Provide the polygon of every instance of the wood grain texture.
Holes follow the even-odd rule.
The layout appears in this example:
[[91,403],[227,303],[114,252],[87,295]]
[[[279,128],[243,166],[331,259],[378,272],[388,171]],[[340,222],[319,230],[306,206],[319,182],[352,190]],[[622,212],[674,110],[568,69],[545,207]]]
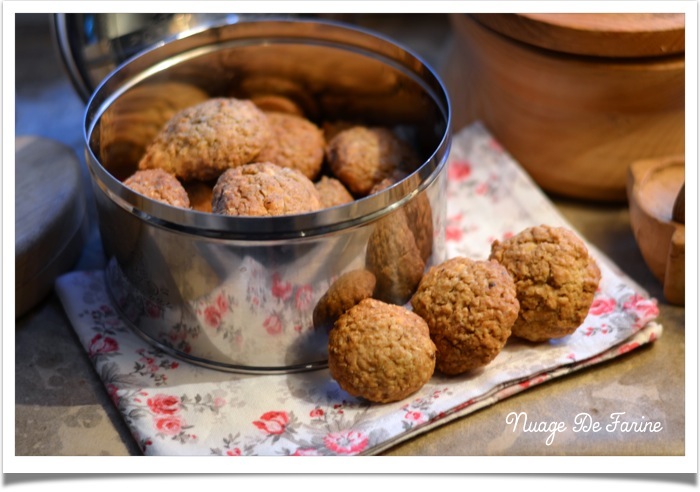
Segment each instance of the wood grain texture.
[[584,57],[554,53],[527,45],[498,34],[467,15],[451,14],[455,42],[443,75],[449,91],[454,114],[454,128],[458,129],[476,120],[481,120],[500,142],[546,191],[569,197],[603,201],[625,201],[626,168],[635,160],[684,153],[684,59],[682,55],[653,59],[624,59]]
[[52,289],[55,278],[69,269],[78,259],[87,235],[87,218],[85,200],[82,190],[80,162],[72,149],[54,140],[35,136],[18,136],[15,141],[15,261],[16,317],[20,316],[42,299]]
[[683,156],[668,156],[664,158],[641,160],[633,163],[629,169],[627,187],[629,199],[630,220],[634,235],[644,260],[654,275],[663,285],[664,296],[669,303],[684,306],[685,299],[685,225],[673,220],[673,208],[680,190],[683,186],[685,177],[685,160]]
[[685,15],[672,13],[542,13],[530,14],[526,13],[510,14],[473,14],[474,18],[484,25],[500,33],[531,45],[556,51],[573,54],[612,57],[634,57],[661,56],[684,53],[685,47]]

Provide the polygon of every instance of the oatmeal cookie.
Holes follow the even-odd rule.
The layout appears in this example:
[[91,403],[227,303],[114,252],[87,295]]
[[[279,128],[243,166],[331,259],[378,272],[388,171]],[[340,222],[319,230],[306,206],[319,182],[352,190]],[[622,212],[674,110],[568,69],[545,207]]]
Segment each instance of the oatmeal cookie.
[[369,195],[375,194],[388,188],[394,185],[407,176],[403,173],[399,172],[395,172],[390,176],[384,178],[373,186],[368,194]]
[[432,209],[426,192],[422,192],[404,206],[408,221],[411,225],[417,246],[424,261],[427,263],[433,251],[434,231]]
[[100,119],[100,160],[117,179],[123,179],[134,173],[146,149],[170,118],[179,111],[207,100],[209,96],[206,92],[193,85],[172,81],[135,86],[116,100],[104,113]]
[[307,119],[297,116],[283,113],[267,112],[266,114],[273,135],[257,157],[258,162],[271,162],[280,166],[292,168],[299,170],[309,179],[314,180],[320,172],[323,163],[325,142],[322,132],[319,128]]
[[377,282],[375,292],[375,297],[386,302],[402,305],[408,302],[422,278],[425,268],[425,263],[418,248],[404,209],[398,209],[378,221],[371,233],[368,242],[366,254],[366,268],[375,275]]
[[195,180],[205,181],[215,179],[225,170],[246,164],[254,160],[269,141],[271,134],[270,126],[266,115],[250,101],[230,98],[214,98],[179,112],[172,117],[147,149],[139,164],[139,169],[161,168],[175,175],[184,181]]
[[315,328],[328,327],[332,326],[339,317],[346,311],[363,300],[372,296],[376,283],[376,278],[369,270],[359,269],[344,273],[337,278],[318,302],[313,312],[313,322]]
[[329,141],[326,147],[326,156],[329,166],[335,177],[342,181],[352,193],[362,197],[369,194],[373,187],[384,179],[390,177],[398,170],[414,168],[417,164],[418,160],[410,147],[387,128],[356,126],[340,132]]
[[256,106],[264,112],[274,112],[290,114],[301,117],[305,117],[303,111],[298,104],[287,97],[273,94],[254,95],[250,99]]
[[352,202],[354,198],[341,182],[334,178],[326,176],[322,176],[320,180],[315,183],[315,186],[321,198],[322,206],[327,208]]
[[319,210],[321,206],[320,198],[312,182],[297,170],[283,167],[268,162],[248,164],[228,170],[221,175],[213,189],[212,211],[219,214],[239,216],[274,216],[304,213]]
[[318,118],[319,112],[318,104],[312,95],[302,84],[284,76],[271,74],[264,74],[247,77],[243,80],[237,88],[235,92],[245,98],[254,98],[266,96],[278,96],[288,99],[298,106],[302,111],[304,116],[315,121]]
[[[433,223],[432,210],[427,194],[425,192],[421,192],[404,206],[404,210],[411,228],[417,246],[420,252],[422,259],[427,263],[433,251],[434,229]],[[406,177],[405,173],[397,172],[391,177],[384,179],[373,187],[370,194],[376,193],[391,186]]]
[[325,140],[328,142],[339,133],[344,130],[346,130],[356,126],[362,126],[359,122],[346,121],[342,120],[338,120],[336,121],[323,121],[321,125],[322,130],[324,134]]
[[567,228],[542,225],[529,228],[504,241],[493,241],[490,257],[503,265],[514,279],[520,304],[520,313],[512,329],[513,335],[535,342],[564,337],[573,333],[583,322],[588,313],[600,280],[600,271],[595,261],[589,254],[585,243]]
[[176,207],[185,208],[190,208],[189,198],[184,188],[175,176],[160,169],[147,170],[137,171],[122,183],[134,191],[150,198]]
[[430,335],[437,348],[437,369],[447,375],[456,375],[488,365],[501,351],[511,334],[511,328],[518,315],[519,306],[514,283],[506,269],[495,261],[477,261],[462,257],[455,257],[431,268],[423,278],[411,301],[414,311],[426,320],[430,330]]
[[430,338],[428,326],[422,318],[403,307],[383,303],[374,299],[365,299],[347,311],[338,319],[329,335],[328,360],[330,373],[342,389],[350,394],[373,402],[384,403],[403,399],[419,390],[431,377],[435,368],[435,346]]

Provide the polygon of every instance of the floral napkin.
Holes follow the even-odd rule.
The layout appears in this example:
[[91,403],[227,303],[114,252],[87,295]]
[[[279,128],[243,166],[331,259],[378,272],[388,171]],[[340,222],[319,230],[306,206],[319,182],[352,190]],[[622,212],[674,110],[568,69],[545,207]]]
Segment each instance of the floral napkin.
[[[397,443],[501,400],[530,387],[615,357],[658,339],[663,327],[654,321],[658,314],[656,302],[593,247],[603,276],[589,315],[574,335],[539,345],[511,339],[496,359],[479,373],[449,378],[436,373],[420,391],[405,400],[388,404],[371,404],[352,397],[339,388],[326,369],[285,375],[247,375],[227,373],[192,365],[163,353],[132,332],[120,318],[107,295],[103,271],[76,271],[59,278],[55,286],[74,328],[105,387],[145,455],[375,455]],[[533,224],[568,225],[536,185],[481,124],[475,123],[454,136],[448,171],[446,242],[448,257],[460,255],[480,260],[488,256],[492,240],[506,238]]]

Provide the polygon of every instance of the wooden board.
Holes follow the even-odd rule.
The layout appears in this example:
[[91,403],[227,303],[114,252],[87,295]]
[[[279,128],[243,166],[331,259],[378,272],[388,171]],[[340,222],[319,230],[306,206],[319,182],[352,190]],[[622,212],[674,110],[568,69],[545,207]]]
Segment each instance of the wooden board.
[[479,22],[504,35],[531,45],[565,53],[609,57],[636,57],[659,56],[683,53],[685,49],[685,14],[665,13],[545,13],[532,14],[522,13],[520,14],[472,14]]
[[70,269],[80,256],[87,234],[87,218],[85,200],[82,188],[80,162],[72,149],[56,141],[36,136],[20,136],[15,139],[15,261],[16,317],[20,317],[45,297],[52,289],[55,278]]

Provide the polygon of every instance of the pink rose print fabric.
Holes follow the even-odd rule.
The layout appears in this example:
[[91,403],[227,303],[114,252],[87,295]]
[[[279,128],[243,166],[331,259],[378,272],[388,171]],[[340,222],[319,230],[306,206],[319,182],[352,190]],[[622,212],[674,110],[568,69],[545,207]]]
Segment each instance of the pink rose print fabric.
[[[511,339],[496,359],[480,374],[446,378],[437,374],[417,393],[398,403],[375,405],[352,397],[341,390],[326,370],[286,375],[249,376],[221,372],[179,361],[148,344],[128,328],[112,306],[102,271],[74,272],[58,278],[56,288],[74,328],[109,395],[145,455],[213,455],[226,456],[267,455],[306,456],[378,454],[393,445],[550,380],[622,355],[655,341],[662,334],[656,302],[592,247],[601,268],[603,278],[588,316],[575,334],[552,343],[530,344]],[[487,258],[492,240],[506,238],[529,226],[543,223],[568,226],[540,189],[478,122],[455,135],[448,167],[446,241],[448,257],[463,255],[478,259]],[[281,275],[272,275],[265,291],[263,284],[251,286],[250,299],[270,298],[279,304],[305,306],[314,298],[311,286],[293,285]],[[224,294],[207,299],[200,312],[204,325],[215,333],[234,300]],[[282,336],[281,311],[260,316],[266,335],[278,338]]]

